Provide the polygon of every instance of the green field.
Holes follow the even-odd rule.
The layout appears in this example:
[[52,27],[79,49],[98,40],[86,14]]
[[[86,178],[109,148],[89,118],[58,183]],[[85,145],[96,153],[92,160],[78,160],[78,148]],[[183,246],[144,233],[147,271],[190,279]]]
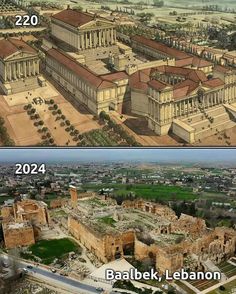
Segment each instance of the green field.
[[50,216],[52,217],[59,218],[63,217],[67,217],[67,213],[63,210],[61,209],[57,210],[54,210],[50,211]]
[[102,223],[106,224],[110,226],[115,227],[115,225],[116,221],[111,217],[107,216],[99,218],[98,217],[98,221]]
[[236,292],[236,278],[235,280],[226,284],[224,284],[225,290],[223,291],[222,292],[219,288],[215,290],[208,293],[209,294],[235,294]]
[[223,262],[219,265],[217,266],[220,268],[221,272],[223,272],[228,278],[232,277],[236,275],[236,266],[233,265],[227,262]]
[[40,258],[44,264],[51,264],[55,258],[60,259],[62,259],[70,252],[80,253],[80,247],[75,242],[70,239],[66,238],[65,238],[60,239],[46,240],[41,240],[34,244],[29,247],[29,251],[33,252],[32,253],[31,255],[23,255],[22,257],[35,260],[34,256],[36,256]]
[[12,199],[14,197],[6,196],[1,196],[0,199],[0,204],[1,206],[4,202],[5,201],[9,199]]
[[158,185],[144,184],[137,184],[133,185],[127,184],[128,185],[122,184],[101,184],[99,185],[84,185],[83,188],[90,190],[98,191],[103,188],[114,188],[114,194],[118,196],[123,196],[127,195],[132,192],[136,194],[134,195],[139,198],[143,198],[149,200],[162,200],[166,201],[171,200],[193,200],[199,198],[199,195],[193,193],[191,188],[175,186]]

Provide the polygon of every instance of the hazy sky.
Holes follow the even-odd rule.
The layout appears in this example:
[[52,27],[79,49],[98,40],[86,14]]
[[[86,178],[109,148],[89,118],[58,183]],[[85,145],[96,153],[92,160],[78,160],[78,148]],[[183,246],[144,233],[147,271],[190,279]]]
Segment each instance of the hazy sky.
[[3,163],[32,162],[73,162],[90,161],[94,162],[109,161],[141,161],[146,162],[150,161],[175,163],[188,162],[198,163],[199,162],[229,162],[236,165],[236,149],[0,149],[0,162]]

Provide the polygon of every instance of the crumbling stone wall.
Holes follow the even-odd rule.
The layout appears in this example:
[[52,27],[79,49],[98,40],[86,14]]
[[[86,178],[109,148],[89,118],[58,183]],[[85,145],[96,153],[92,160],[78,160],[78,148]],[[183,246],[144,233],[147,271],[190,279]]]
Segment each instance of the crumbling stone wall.
[[114,235],[106,234],[102,234],[98,232],[95,232],[90,228],[75,218],[69,215],[68,222],[68,228],[70,233],[78,240],[90,251],[101,261],[105,263],[116,259],[117,258],[123,257],[125,249],[133,249],[134,243],[134,232],[130,231],[127,231],[123,233],[118,233]]
[[139,209],[145,212],[153,213],[154,214],[167,219],[173,221],[177,219],[177,217],[175,213],[172,209],[165,205],[161,205],[156,203],[151,202],[147,202],[143,200],[138,200],[130,201],[132,200],[127,200],[123,202],[122,205],[124,208],[128,208]]
[[3,219],[3,221],[5,221],[13,219],[13,207],[11,206],[3,206],[1,209],[1,215]]
[[157,254],[156,257],[156,270],[162,274],[168,269],[170,273],[172,273],[179,270],[184,267],[183,266],[184,260],[182,252],[179,252],[179,250],[171,250],[171,251],[159,249]]
[[43,202],[39,202],[35,200],[27,199],[28,200],[19,201],[13,204],[14,217],[16,222],[28,221],[36,225],[48,225],[50,221],[50,218],[47,210],[47,206]]
[[59,198],[54,199],[50,201],[50,207],[51,209],[60,208],[64,206],[68,203],[68,200],[65,198],[57,197]]
[[25,225],[24,227],[20,228],[11,228],[10,229],[9,224],[5,224],[4,226],[3,224],[3,231],[5,247],[8,249],[17,247],[18,246],[27,246],[31,245],[35,243],[34,233],[33,229],[31,225]]
[[182,213],[178,220],[172,223],[171,228],[172,232],[181,233],[185,234],[186,235],[190,235],[194,237],[201,236],[206,233],[206,228],[207,230],[206,224],[204,219],[193,217],[189,215],[183,214]]

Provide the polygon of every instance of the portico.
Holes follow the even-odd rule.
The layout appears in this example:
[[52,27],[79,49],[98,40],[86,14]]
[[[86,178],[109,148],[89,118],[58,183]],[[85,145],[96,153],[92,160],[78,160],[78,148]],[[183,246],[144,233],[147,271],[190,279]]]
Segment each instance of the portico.
[[28,59],[30,60],[12,61],[6,61],[5,64],[4,80],[7,81],[14,81],[20,79],[38,75],[39,73],[39,59]]
[[79,33],[78,40],[79,38],[78,45],[78,49],[83,50],[87,49],[100,47],[105,46],[103,47],[114,45],[116,42],[116,32],[113,28],[110,28],[106,29],[102,29],[91,31],[83,31]]
[[115,24],[108,20],[89,13],[71,9],[67,9],[52,16],[52,37],[56,39],[61,41],[66,44],[74,51],[82,51],[94,48],[111,47],[116,44],[116,31]]
[[16,93],[25,90],[29,90],[44,85],[45,83],[44,79],[40,77],[39,66],[40,60],[37,51],[33,48],[23,41],[18,39],[12,38],[0,40],[0,87],[6,95]]

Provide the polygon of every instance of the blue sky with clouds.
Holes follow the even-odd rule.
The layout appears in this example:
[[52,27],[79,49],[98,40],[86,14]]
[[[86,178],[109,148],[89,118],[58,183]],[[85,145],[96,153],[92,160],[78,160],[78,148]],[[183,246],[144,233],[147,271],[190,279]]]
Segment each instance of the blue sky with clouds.
[[141,161],[148,162],[146,161],[169,162],[222,162],[227,162],[236,163],[236,149],[54,149],[0,149],[0,163],[15,162],[59,162],[67,162],[93,161],[98,162],[115,160],[116,161]]

